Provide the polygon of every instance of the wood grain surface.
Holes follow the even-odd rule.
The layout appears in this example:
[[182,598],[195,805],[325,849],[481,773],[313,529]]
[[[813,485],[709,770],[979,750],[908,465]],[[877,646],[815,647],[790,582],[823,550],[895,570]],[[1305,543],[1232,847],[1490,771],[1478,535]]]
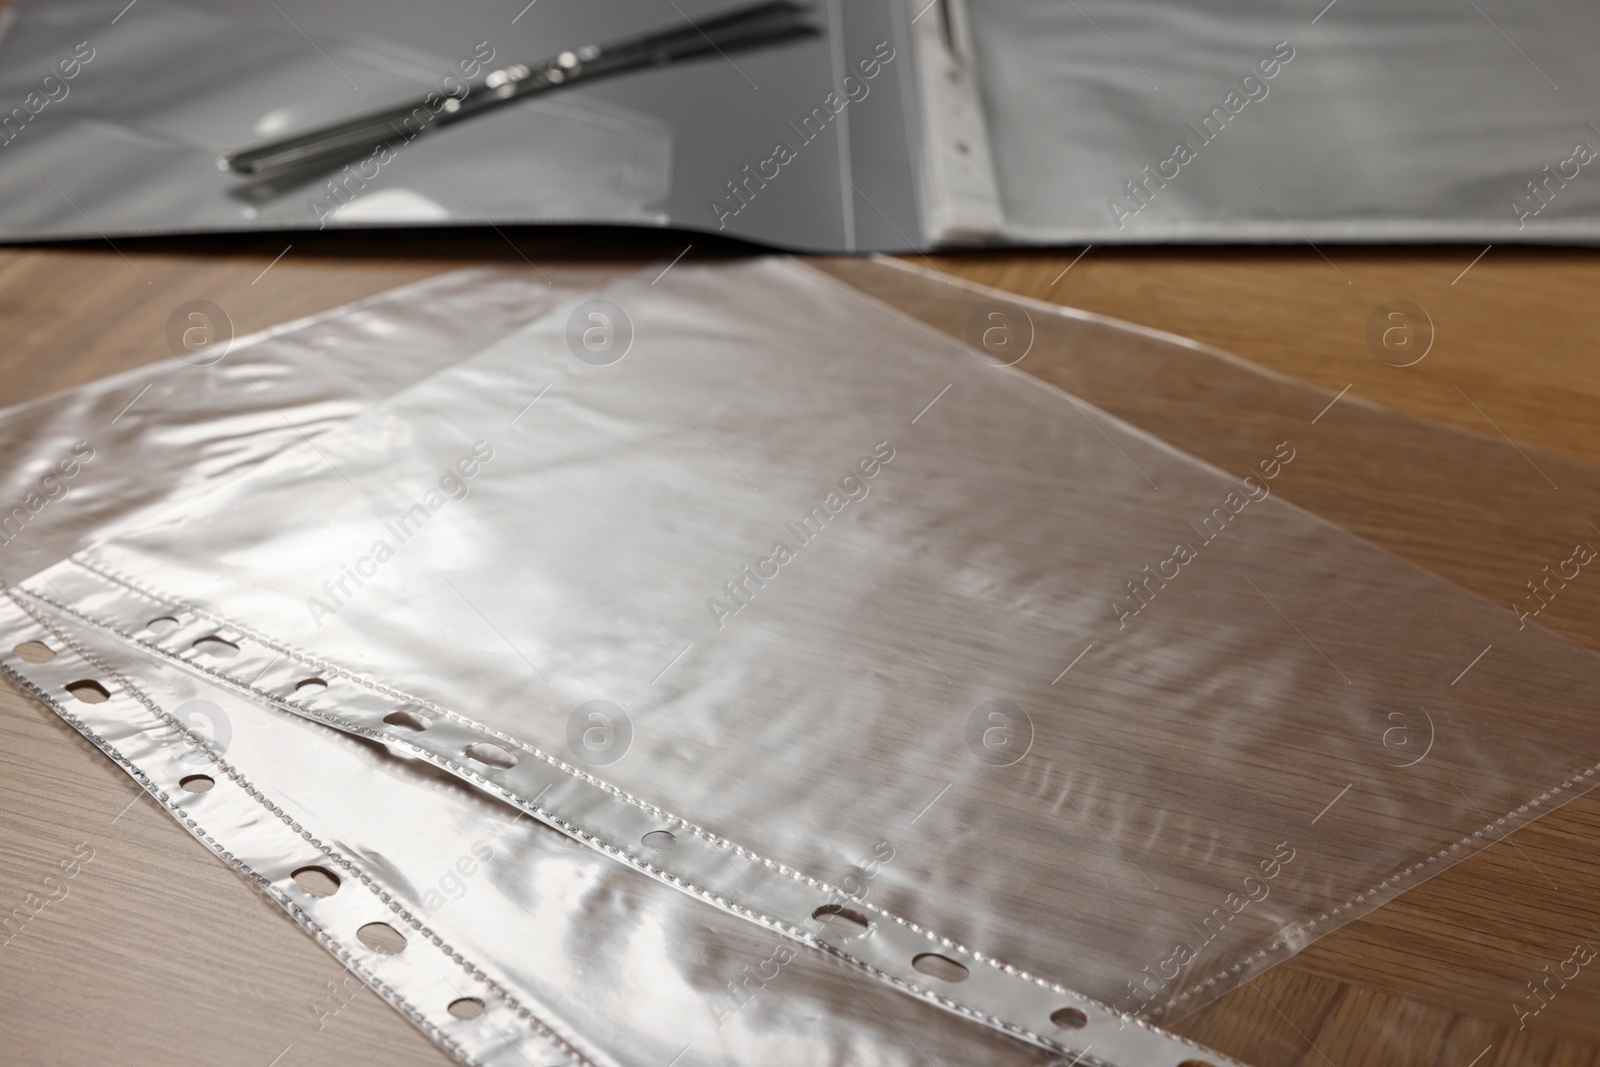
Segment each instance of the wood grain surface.
[[[0,695],[0,912],[19,905],[64,860],[93,851],[57,899],[0,948],[0,1008],[7,1022],[0,1062],[51,1064],[443,1064],[447,1059],[169,819],[116,768],[55,716],[8,686]],[[914,260],[949,274],[1192,337],[1296,380],[1468,431],[1600,465],[1600,367],[1592,356],[1600,257],[1588,252],[1490,248],[1386,249],[1303,249],[993,253]],[[1585,968],[1520,1029],[1512,1002],[1586,940],[1600,944],[1600,800],[1586,796],[1494,844],[1187,1019],[1176,1028],[1255,1064],[1600,1065],[1600,963]],[[665,265],[691,239],[662,234],[506,231],[319,235],[121,242],[0,251],[0,403],[11,404],[167,357],[167,316],[188,299],[214,300],[244,333],[466,264],[598,258]],[[1432,324],[1432,344],[1422,361],[1403,369],[1381,361],[1367,341],[1376,309],[1401,299],[1421,307]],[[1432,568],[1470,579],[1474,560],[1526,553],[1514,514],[1501,526],[1452,529],[1407,550],[1422,555],[1454,542],[1472,550]],[[1600,614],[1570,609],[1559,629],[1600,648]],[[1382,532],[1383,512],[1368,508],[1348,521]],[[689,257],[735,254],[696,237]],[[1067,374],[1042,352],[1035,374]]]

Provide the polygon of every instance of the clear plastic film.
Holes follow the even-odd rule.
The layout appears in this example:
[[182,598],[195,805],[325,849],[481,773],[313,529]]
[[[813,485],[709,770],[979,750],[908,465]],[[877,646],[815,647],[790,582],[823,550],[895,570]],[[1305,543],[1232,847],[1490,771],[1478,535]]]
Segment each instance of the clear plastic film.
[[[0,438],[11,461],[0,470],[0,579],[16,581],[73,552],[90,534],[104,536],[117,525],[239,475],[282,449],[355,417],[374,403],[501,338],[574,294],[617,273],[614,267],[573,265],[541,273],[505,268],[468,268],[410,285],[356,304],[286,324],[0,412]],[[472,305],[468,315],[454,310],[465,300]]]
[[[1263,441],[1248,482],[1232,479],[786,261],[625,280],[604,293],[610,325],[630,324],[632,348],[610,363],[582,344],[592,305],[571,307],[241,480],[28,583],[28,589],[280,704],[423,755],[639,862],[640,848],[618,836],[641,819],[675,831],[681,846],[651,860],[660,875],[765,915],[804,879],[859,879],[878,839],[894,842],[860,906],[887,941],[912,923],[967,980],[913,979],[949,1007],[1055,982],[1123,1010],[1161,1014],[1210,996],[1541,809],[1527,802],[1594,763],[1581,718],[1594,670],[1589,654],[1282,502],[1299,455],[1293,437]],[[1424,760],[1385,745],[1396,714],[1439,724]],[[381,721],[403,703],[421,704],[436,728],[406,737]],[[315,698],[294,689],[310,671],[331,684]],[[240,649],[222,661],[203,651],[216,634]],[[158,612],[179,624],[164,635],[145,628]]]
[[[1241,477],[1250,474],[1266,440],[1293,439],[1298,457],[1274,490],[1280,496],[1513,612],[1520,626],[1538,624],[1600,651],[1600,589],[1577,579],[1579,561],[1600,544],[1600,470],[1563,454],[1437,426],[1343,394],[1335,395],[1268,372],[1229,354],[1170,334],[948,278],[917,265],[881,257],[874,260],[831,259],[818,264],[836,277],[958,339],[971,338],[997,360],[1007,344],[1027,349],[1016,365],[1204,461]],[[986,338],[973,324],[1001,328]]]
[[1430,0],[1405,4],[1292,5],[1271,0],[1119,3],[1109,0],[1056,4],[1022,0],[962,0],[972,48],[966,59],[981,87],[1007,239],[1024,242],[1290,241],[1594,241],[1596,188],[1576,179],[1597,153],[1584,102],[1600,87],[1582,44],[1600,34],[1600,11],[1583,3],[1477,6]]

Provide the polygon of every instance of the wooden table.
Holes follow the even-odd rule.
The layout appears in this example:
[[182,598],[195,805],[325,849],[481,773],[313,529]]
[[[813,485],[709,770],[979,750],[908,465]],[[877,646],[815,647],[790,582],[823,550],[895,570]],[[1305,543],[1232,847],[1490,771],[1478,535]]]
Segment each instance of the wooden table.
[[[0,953],[0,1061],[45,1064],[443,1064],[447,1059],[182,831],[97,751],[49,712],[7,686],[0,694],[0,911],[9,911],[63,858],[93,850],[65,897],[47,906]],[[1600,466],[1600,362],[1593,358],[1600,256],[1583,251],[1471,249],[1325,249],[1000,253],[937,257],[943,272],[1203,340],[1282,374],[1448,425],[1536,444]],[[1293,959],[1182,1022],[1177,1028],[1250,1063],[1355,1066],[1381,1062],[1449,1067],[1600,1064],[1600,963],[1589,965],[1520,1030],[1511,1000],[1585,939],[1600,947],[1600,798],[1583,797],[1321,940]],[[136,241],[0,251],[0,403],[12,404],[166,357],[165,321],[178,304],[201,297],[226,308],[240,334],[473,262],[591,256],[643,263],[676,255],[688,240],[667,235],[511,231],[509,236],[457,232]],[[1406,369],[1380,363],[1367,344],[1368,319],[1378,306],[1403,298],[1426,309],[1436,335],[1426,359]],[[692,256],[714,246],[697,237]]]

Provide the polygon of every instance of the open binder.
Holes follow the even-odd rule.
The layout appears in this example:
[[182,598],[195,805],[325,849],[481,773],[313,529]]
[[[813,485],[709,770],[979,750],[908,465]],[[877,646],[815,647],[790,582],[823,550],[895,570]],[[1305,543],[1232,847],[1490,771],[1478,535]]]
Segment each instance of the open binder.
[[1600,79],[1585,50],[1600,34],[1600,9],[1570,0],[1547,4],[1263,0],[1114,2],[1110,0],[816,0],[809,34],[573,85],[425,135],[358,153],[339,166],[255,180],[217,169],[220,152],[429,94],[567,50],[712,19],[728,11],[728,0],[614,0],[592,4],[404,3],[376,8],[285,0],[266,6],[228,0],[197,6],[173,0],[18,0],[0,27],[0,239],[23,240],[164,233],[418,225],[627,224],[714,233],[797,250],[847,252],[1004,244],[1201,242],[1588,242],[1600,234],[1600,130],[1589,117]]

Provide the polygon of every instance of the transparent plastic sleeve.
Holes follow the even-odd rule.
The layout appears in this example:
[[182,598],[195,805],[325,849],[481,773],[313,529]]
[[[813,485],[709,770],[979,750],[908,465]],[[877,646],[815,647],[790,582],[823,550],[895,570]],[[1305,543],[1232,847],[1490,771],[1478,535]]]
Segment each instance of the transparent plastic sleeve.
[[[876,865],[865,913],[925,932],[966,980],[916,988],[965,1006],[1012,995],[1012,981],[1077,990],[1113,1009],[1162,1016],[1218,992],[1500,833],[1593,773],[1591,654],[1286,503],[1273,489],[1300,457],[1294,436],[1263,436],[1247,477],[1235,479],[787,260],[626,279],[513,337],[151,526],[100,545],[27,587],[297,711],[425,752],[452,771],[531,804],[530,783],[549,787],[539,817],[583,831],[635,863],[640,849],[619,836],[640,816],[679,827],[734,868],[717,874],[689,847],[650,860],[666,878],[767,915],[796,879],[858,880],[877,840],[893,841],[895,862]],[[592,312],[631,326],[632,348],[608,362],[581,343]],[[431,709],[449,729],[404,738],[381,720],[405,702]],[[314,699],[293,690],[308,670],[332,683]],[[224,662],[205,658],[213,634],[240,648]],[[158,609],[180,622],[164,635],[143,628]],[[1396,752],[1397,728],[1420,747]]]

